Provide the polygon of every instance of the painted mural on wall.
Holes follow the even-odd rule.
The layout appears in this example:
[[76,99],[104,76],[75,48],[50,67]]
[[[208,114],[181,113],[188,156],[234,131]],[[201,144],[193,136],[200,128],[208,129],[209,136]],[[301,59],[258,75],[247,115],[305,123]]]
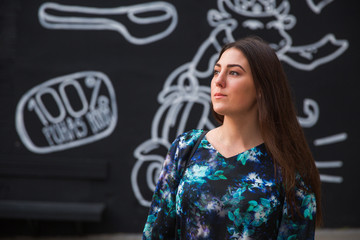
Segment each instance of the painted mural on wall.
[[[110,80],[105,73],[94,71],[85,71],[58,77],[47,81],[31,89],[23,95],[18,104],[16,112],[16,129],[24,145],[32,152],[42,154],[65,150],[94,142],[109,136],[115,129],[118,117],[115,91]],[[51,2],[46,2],[40,6],[38,13],[39,21],[44,28],[56,30],[104,30],[117,31],[129,42],[136,45],[145,45],[163,39],[173,31],[177,24],[177,13],[173,5],[165,2],[154,2],[111,8],[101,8],[82,6],[65,5]],[[153,33],[147,36],[139,37],[133,36],[125,23],[111,19],[115,15],[125,15],[130,22],[150,28],[153,23],[169,22],[167,27],[160,32]],[[76,94],[75,100],[71,101],[72,96],[67,95],[71,90],[75,90]],[[144,18],[143,14],[154,12],[159,15]],[[76,109],[72,105],[79,102],[81,106]],[[34,123],[38,123],[36,129],[34,131]]]
[[[343,39],[337,39],[334,33],[329,33],[312,43],[294,47],[292,36],[287,32],[296,26],[296,16],[290,14],[291,2],[285,0],[278,3],[274,0],[217,0],[217,9],[209,9],[207,16],[207,22],[213,28],[208,37],[198,48],[191,61],[180,66],[171,73],[165,81],[164,86],[158,97],[159,107],[152,121],[150,138],[135,149],[134,155],[137,160],[132,171],[131,181],[134,193],[140,204],[149,207],[151,199],[146,199],[142,193],[141,187],[138,183],[140,167],[147,163],[146,177],[147,189],[154,191],[158,176],[161,170],[164,155],[149,153],[158,148],[169,148],[173,139],[169,139],[169,132],[175,129],[178,135],[185,131],[185,127],[189,119],[189,115],[194,105],[201,105],[203,110],[199,119],[193,128],[208,129],[215,128],[210,119],[210,85],[205,81],[211,78],[215,62],[222,45],[235,40],[234,33],[239,30],[249,32],[257,30],[271,31],[281,36],[281,40],[277,42],[268,41],[277,54],[280,60],[299,70],[310,71],[323,64],[333,61],[348,49],[348,41]],[[303,128],[310,128],[316,126],[320,112],[320,107],[315,100],[306,98],[303,102],[303,112],[305,117],[297,117]],[[342,132],[334,135],[319,138],[314,141],[314,146],[333,144],[347,140],[347,132]],[[316,3],[311,0],[307,0],[308,6],[315,14],[320,14],[323,8],[333,1],[326,0]],[[343,166],[343,161],[324,161],[320,160],[315,162],[318,168],[339,168]],[[322,182],[339,183],[343,181],[342,176],[320,174]],[[204,61],[205,53],[212,53],[211,57],[205,60],[208,64],[205,70],[199,70],[199,62]],[[244,21],[238,22],[237,16],[243,17]]]
[[[165,80],[162,90],[158,94],[159,107],[153,116],[149,139],[137,146],[134,151],[135,162],[131,174],[131,182],[134,195],[142,206],[149,206],[151,199],[144,196],[143,191],[154,191],[165,155],[153,153],[157,149],[168,149],[173,139],[169,133],[174,131],[179,134],[185,131],[189,122],[195,122],[192,128],[211,129],[215,127],[210,117],[210,88],[208,82],[211,77],[218,53],[224,44],[235,40],[239,32],[249,34],[261,31],[270,32],[280,38],[276,41],[266,39],[277,54],[280,60],[295,69],[302,71],[311,71],[322,65],[334,61],[348,49],[348,40],[336,38],[336,33],[329,32],[319,39],[300,45],[295,45],[290,31],[296,27],[298,17],[291,13],[291,1],[259,0],[216,0],[216,8],[208,10],[206,21],[212,29],[205,40],[198,44],[197,51],[193,53],[191,61],[185,63],[173,70]],[[98,141],[110,135],[115,129],[118,117],[115,90],[105,72],[95,71],[81,71],[48,80],[32,88],[23,95],[18,104],[16,112],[16,128],[21,140],[30,151],[39,154],[61,151]],[[134,45],[145,45],[160,41],[172,34],[178,23],[177,11],[174,5],[167,2],[158,1],[108,8],[69,5],[47,2],[41,5],[38,11],[39,24],[47,30],[92,31],[114,31],[119,33],[120,38]],[[297,116],[302,128],[312,128],[317,126],[321,108],[315,99],[303,98],[302,116]],[[349,137],[347,131],[327,136],[320,136],[312,143],[315,147],[334,144],[344,141]],[[309,9],[320,16],[322,11],[335,0],[324,0],[320,1],[306,0]],[[342,168],[343,160],[330,161],[318,158],[316,162],[318,168]],[[157,30],[143,36],[135,36],[128,25]],[[321,181],[332,183],[343,183],[343,176],[321,174]],[[201,106],[202,110],[198,119],[191,118],[190,113],[196,106]],[[165,23],[162,29],[151,27],[159,23]],[[139,170],[145,167],[146,174],[139,176]],[[141,178],[145,181],[146,185],[138,183]],[[121,21],[113,16],[122,16]],[[74,95],[69,97],[70,92]]]
[[[67,5],[50,2],[42,4],[38,13],[40,24],[45,28],[57,30],[102,30],[115,31],[122,35],[128,42],[138,45],[143,45],[158,41],[164,38],[173,32],[177,24],[177,13],[175,7],[171,4],[162,1],[156,2],[157,1],[127,6],[122,6],[111,8],[103,8],[83,6],[79,6]],[[147,36],[139,37],[133,35],[127,26],[131,23],[135,24],[139,27],[145,25],[149,30],[153,25],[162,22],[168,22],[168,26],[160,32],[153,33]],[[121,22],[114,17],[122,16],[122,15],[126,16],[126,22]],[[145,15],[150,13],[156,15],[147,16]]]
[[[115,128],[117,121],[117,108],[115,92],[110,80],[104,73],[92,71],[79,72],[51,79],[31,89],[23,95],[18,104],[16,111],[16,129],[24,145],[31,151],[35,153],[41,154],[59,151],[83,145],[99,140],[106,137],[112,133]],[[72,97],[69,92],[74,93]]]

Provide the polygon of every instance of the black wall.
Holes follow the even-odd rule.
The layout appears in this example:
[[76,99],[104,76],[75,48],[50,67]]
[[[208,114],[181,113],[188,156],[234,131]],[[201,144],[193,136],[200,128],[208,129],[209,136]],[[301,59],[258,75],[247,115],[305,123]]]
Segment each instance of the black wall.
[[[44,1],[1,0],[0,5],[0,196],[1,202],[39,203],[87,203],[102,204],[106,207],[100,221],[84,221],[82,231],[87,233],[106,232],[141,232],[145,221],[154,182],[169,144],[179,133],[195,128],[211,128],[215,124],[208,112],[209,102],[208,90],[214,58],[220,46],[230,39],[256,34],[271,43],[283,43],[277,50],[291,84],[300,120],[319,168],[323,183],[325,227],[360,227],[357,217],[360,213],[359,208],[354,207],[354,201],[359,195],[357,186],[359,122],[358,92],[359,88],[357,60],[359,56],[358,12],[354,2],[335,0],[322,8],[316,8],[327,1],[278,1],[271,12],[256,12],[256,5],[241,12],[231,1],[209,1],[189,0],[158,2],[131,0],[113,1],[54,1],[63,5],[52,5]],[[37,234],[74,233],[73,220],[15,216],[2,217],[1,224],[6,227],[4,234],[31,234],[35,220]]]

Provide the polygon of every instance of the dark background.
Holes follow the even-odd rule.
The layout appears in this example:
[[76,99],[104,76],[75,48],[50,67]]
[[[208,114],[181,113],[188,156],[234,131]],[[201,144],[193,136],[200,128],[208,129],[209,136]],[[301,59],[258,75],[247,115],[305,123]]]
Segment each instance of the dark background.
[[[0,197],[2,201],[103,203],[106,207],[100,222],[84,222],[82,231],[86,233],[121,232],[141,232],[147,215],[148,208],[140,204],[131,185],[131,172],[137,160],[134,156],[135,148],[150,138],[152,120],[160,105],[156,99],[167,78],[176,68],[192,59],[200,45],[207,39],[212,29],[206,20],[208,10],[217,8],[216,1],[184,0],[178,1],[166,1],[176,6],[178,21],[175,30],[164,39],[144,45],[133,45],[116,31],[70,30],[55,30],[42,27],[38,19],[38,9],[44,1],[0,0]],[[292,36],[293,46],[305,45],[316,42],[329,33],[333,33],[337,39],[346,39],[349,43],[348,49],[337,58],[310,71],[304,71],[283,63],[291,85],[299,115],[304,116],[302,109],[304,99],[309,98],[317,101],[320,111],[319,119],[312,128],[303,128],[316,161],[343,161],[343,166],[339,168],[320,169],[321,174],[343,176],[343,183],[323,182],[323,203],[325,228],[360,227],[358,219],[360,212],[355,200],[359,197],[357,182],[359,165],[357,154],[359,133],[359,88],[357,60],[359,56],[359,37],[357,24],[360,20],[356,1],[345,1],[335,0],[322,10],[321,14],[314,14],[304,1],[291,1],[290,14],[296,16],[297,24],[287,32]],[[115,90],[118,115],[115,129],[109,136],[85,145],[50,153],[38,154],[27,149],[20,138],[15,127],[16,108],[23,95],[32,88],[51,79],[82,71],[100,71],[108,76]],[[73,221],[1,218],[2,235],[32,234],[35,221],[38,234],[44,235],[74,233]],[[58,2],[63,4],[107,8],[132,5],[145,2],[130,0],[115,1],[67,0]],[[313,140],[346,132],[347,140],[325,146],[315,146]],[[41,138],[41,129],[28,119],[27,125],[34,139]],[[134,35],[146,35],[149,28],[128,24]],[[257,33],[241,29],[241,18],[237,17],[239,29],[234,32],[235,38]],[[186,131],[196,127],[194,114],[186,127]],[[265,40],[273,38],[275,33],[259,33]],[[139,184],[146,190],[144,179],[139,179]],[[61,166],[63,170],[56,174],[56,166]],[[202,81],[202,86],[210,82],[210,78]],[[143,194],[147,199],[152,194],[148,192]],[[175,131],[168,139],[176,138]],[[143,169],[138,178],[145,175]],[[24,171],[29,166],[31,172]],[[166,154],[163,148],[160,154]]]

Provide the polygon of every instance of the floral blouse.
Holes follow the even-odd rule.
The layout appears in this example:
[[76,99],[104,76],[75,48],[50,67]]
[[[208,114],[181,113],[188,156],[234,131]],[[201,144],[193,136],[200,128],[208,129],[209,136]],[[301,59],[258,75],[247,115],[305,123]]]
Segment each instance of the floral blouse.
[[[294,211],[292,218],[286,202],[284,188],[279,179],[280,171],[275,174],[273,161],[266,151],[265,145],[261,144],[229,158],[223,156],[203,137],[195,153],[185,169],[185,163],[195,143],[204,130],[193,130],[179,136],[173,143],[166,157],[154,194],[142,239],[217,239],[221,240],[226,239],[314,239],[316,207],[315,195],[296,188],[296,203],[300,208],[300,212]],[[304,184],[298,176],[299,183]]]

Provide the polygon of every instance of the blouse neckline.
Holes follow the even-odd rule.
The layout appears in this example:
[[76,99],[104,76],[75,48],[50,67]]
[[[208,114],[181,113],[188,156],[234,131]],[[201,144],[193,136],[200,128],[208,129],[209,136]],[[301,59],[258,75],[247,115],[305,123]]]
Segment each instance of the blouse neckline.
[[203,141],[204,139],[209,147],[217,152],[217,155],[225,159],[230,159],[237,158],[239,156],[254,150],[254,149],[259,148],[266,143],[264,143],[264,142],[253,147],[242,152],[241,152],[229,157],[226,157],[217,150],[207,139],[206,134],[203,139]]

